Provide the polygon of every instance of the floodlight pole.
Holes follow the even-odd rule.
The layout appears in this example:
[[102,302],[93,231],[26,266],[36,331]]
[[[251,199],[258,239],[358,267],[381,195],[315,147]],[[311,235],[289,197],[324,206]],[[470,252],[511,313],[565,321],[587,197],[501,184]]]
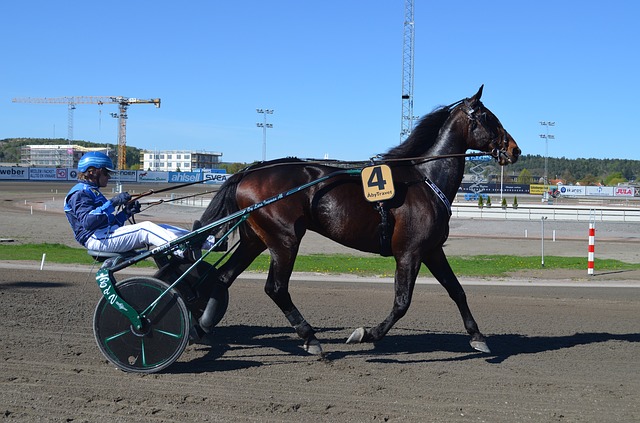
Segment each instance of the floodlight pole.
[[544,126],[545,126],[546,130],[546,134],[540,134],[540,138],[545,138],[545,151],[544,174],[544,190],[543,199],[546,200],[548,199],[548,184],[549,186],[548,177],[548,139],[555,139],[555,135],[549,134],[549,126],[555,126],[555,121],[540,121],[539,123]]
[[262,162],[266,161],[266,148],[267,143],[266,139],[267,129],[269,128],[273,128],[273,124],[267,123],[267,114],[273,114],[274,110],[272,109],[262,109],[260,108],[255,111],[258,113],[263,114],[263,121],[261,124],[260,122],[256,123],[257,127],[261,127],[263,130],[263,137],[262,158]]

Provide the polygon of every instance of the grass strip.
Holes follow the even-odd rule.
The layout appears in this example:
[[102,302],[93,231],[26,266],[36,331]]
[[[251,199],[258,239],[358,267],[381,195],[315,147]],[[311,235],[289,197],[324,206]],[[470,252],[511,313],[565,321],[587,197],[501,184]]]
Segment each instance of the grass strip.
[[[314,254],[298,256],[293,271],[327,274],[351,274],[363,276],[393,277],[395,269],[395,261],[392,257],[368,256],[363,257],[339,254]],[[510,272],[541,269],[541,258],[536,256],[484,255],[476,256],[449,256],[450,265],[458,276],[479,277],[506,277]],[[70,247],[60,244],[0,244],[0,260],[21,260],[40,261],[45,253],[47,262],[67,264],[92,264],[93,260],[84,249]],[[544,269],[551,271],[558,269],[570,269],[585,270],[587,265],[586,257],[568,257],[546,256]],[[640,264],[633,264],[611,259],[598,259],[596,264],[598,271],[615,271],[640,269]],[[262,253],[247,270],[259,272],[268,272],[270,256]],[[134,265],[140,267],[155,267],[154,262],[149,259]],[[214,263],[223,253],[211,253],[207,258],[208,263]],[[429,276],[429,272],[423,265],[420,275]]]

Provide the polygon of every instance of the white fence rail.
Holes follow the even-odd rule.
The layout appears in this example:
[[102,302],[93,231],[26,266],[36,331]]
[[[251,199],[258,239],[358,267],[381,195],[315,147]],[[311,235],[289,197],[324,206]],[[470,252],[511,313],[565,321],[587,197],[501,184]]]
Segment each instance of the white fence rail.
[[[597,205],[537,205],[525,203],[514,209],[511,205],[505,208],[495,206],[479,208],[477,204],[471,203],[462,203],[454,202],[452,206],[452,218],[473,218],[531,220],[540,220],[543,216],[552,221],[571,221],[578,222],[582,221],[609,222],[640,222],[640,208],[628,207],[617,207]],[[198,207],[207,207],[210,201],[210,196],[197,196],[185,198],[171,203],[175,205]],[[171,200],[179,196],[171,194]]]
[[452,208],[452,217],[457,218],[515,219],[522,220],[539,220],[545,216],[548,220],[563,221],[581,221],[612,222],[640,222],[640,209],[636,208],[609,207],[603,206],[594,207],[575,205],[538,205],[522,204],[517,208],[510,207],[504,208],[497,206],[479,208],[477,204],[453,203]]

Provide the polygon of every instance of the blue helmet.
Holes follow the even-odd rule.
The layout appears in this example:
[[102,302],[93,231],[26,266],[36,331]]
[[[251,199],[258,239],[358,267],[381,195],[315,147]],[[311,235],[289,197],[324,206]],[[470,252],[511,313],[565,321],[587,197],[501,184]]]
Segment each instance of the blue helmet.
[[88,152],[82,156],[78,163],[78,170],[81,172],[86,172],[90,166],[98,169],[105,168],[109,171],[115,171],[113,163],[111,159],[105,154],[101,152]]

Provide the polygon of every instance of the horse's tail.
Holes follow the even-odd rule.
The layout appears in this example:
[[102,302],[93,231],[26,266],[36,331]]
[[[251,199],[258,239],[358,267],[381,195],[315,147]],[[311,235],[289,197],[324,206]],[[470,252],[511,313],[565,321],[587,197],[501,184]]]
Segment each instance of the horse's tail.
[[[194,222],[194,229],[204,226],[221,219],[239,210],[236,198],[237,187],[245,174],[241,172],[233,175],[227,179],[212,199],[205,211],[202,215],[200,219]],[[226,233],[234,222],[227,222],[219,227],[213,228],[211,232],[215,235]]]

